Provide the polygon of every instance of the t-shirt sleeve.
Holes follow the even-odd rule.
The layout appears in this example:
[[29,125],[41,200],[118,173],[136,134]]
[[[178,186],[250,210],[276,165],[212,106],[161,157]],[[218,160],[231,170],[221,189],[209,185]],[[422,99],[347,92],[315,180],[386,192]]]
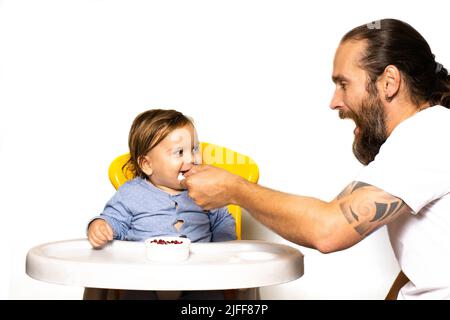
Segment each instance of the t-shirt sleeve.
[[355,180],[373,185],[401,199],[412,209],[414,214],[419,213],[424,206],[448,193],[450,189],[450,162],[448,149],[449,137],[438,129],[418,127],[409,124],[409,126],[396,128],[392,134],[382,146],[377,156],[368,166],[364,167]]

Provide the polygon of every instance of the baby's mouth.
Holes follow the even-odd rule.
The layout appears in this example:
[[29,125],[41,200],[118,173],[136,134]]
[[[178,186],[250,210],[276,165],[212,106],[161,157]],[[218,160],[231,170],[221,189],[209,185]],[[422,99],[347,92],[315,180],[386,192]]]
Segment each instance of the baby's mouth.
[[185,171],[180,171],[178,176],[178,180],[180,181],[184,179],[185,179],[184,174],[189,170],[183,170]]

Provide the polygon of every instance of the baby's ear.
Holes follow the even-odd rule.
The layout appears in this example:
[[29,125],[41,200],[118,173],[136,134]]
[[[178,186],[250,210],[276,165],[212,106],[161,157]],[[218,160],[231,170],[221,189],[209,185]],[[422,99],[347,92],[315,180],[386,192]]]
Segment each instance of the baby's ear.
[[151,159],[146,156],[141,156],[138,161],[140,167],[143,172],[148,176],[150,176],[153,172],[152,168]]

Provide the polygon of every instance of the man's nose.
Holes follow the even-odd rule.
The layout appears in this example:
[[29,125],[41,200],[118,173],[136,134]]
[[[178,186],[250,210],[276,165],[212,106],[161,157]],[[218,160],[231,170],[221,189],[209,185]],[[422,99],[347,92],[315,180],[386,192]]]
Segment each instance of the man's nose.
[[333,110],[339,109],[343,108],[344,104],[342,100],[342,97],[335,91],[331,100],[330,103],[329,107]]

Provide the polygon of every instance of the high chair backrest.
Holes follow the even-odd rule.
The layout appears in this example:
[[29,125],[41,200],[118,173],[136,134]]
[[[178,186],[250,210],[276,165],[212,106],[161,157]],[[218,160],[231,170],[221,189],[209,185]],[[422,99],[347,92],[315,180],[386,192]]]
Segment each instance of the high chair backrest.
[[[233,173],[241,176],[251,182],[257,183],[259,178],[259,170],[257,164],[249,157],[221,146],[204,142],[200,143],[200,150],[202,157],[202,163],[211,165],[225,169]],[[133,178],[131,171],[124,167],[129,158],[129,153],[126,153],[115,158],[110,165],[108,174],[112,185],[117,189],[128,180]],[[236,233],[237,239],[241,239],[241,221],[242,211],[240,207],[235,205],[229,205],[228,208],[236,222]]]

